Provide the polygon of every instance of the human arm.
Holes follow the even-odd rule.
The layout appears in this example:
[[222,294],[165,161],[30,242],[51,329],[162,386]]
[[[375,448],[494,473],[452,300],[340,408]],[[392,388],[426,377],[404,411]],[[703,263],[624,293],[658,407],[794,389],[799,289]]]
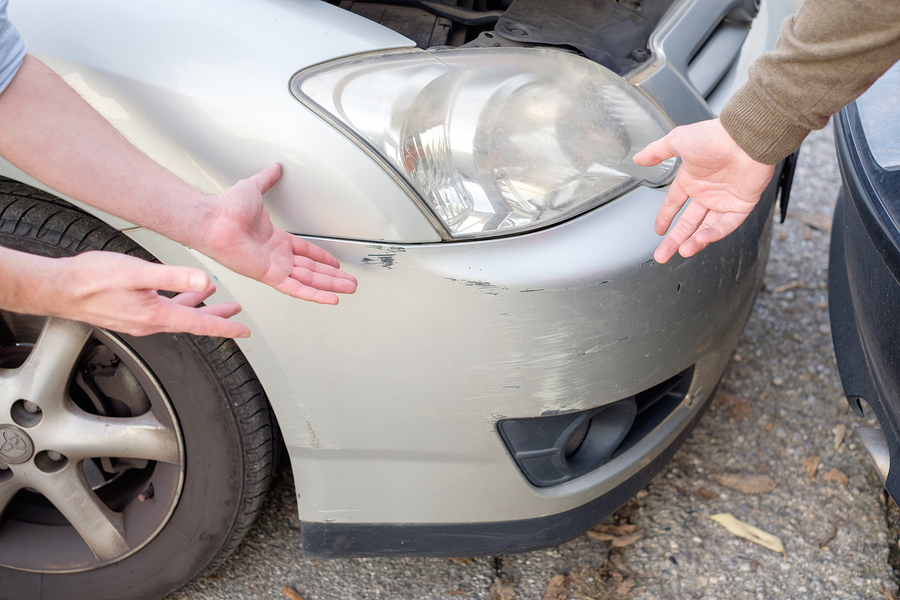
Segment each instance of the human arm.
[[734,95],[722,111],[721,119],[678,128],[634,156],[637,164],[649,166],[674,155],[682,157],[682,165],[656,218],[656,233],[665,235],[674,217],[690,196],[691,202],[654,255],[659,262],[665,262],[677,251],[687,258],[736,229],[754,207],[774,171],[772,166],[797,149],[809,131],[823,127],[834,112],[860,95],[900,57],[900,2],[865,0],[806,0],[797,15],[785,21],[776,49],[761,56],[750,68],[750,81]]
[[15,77],[0,97],[0,154],[19,168],[55,190],[157,232],[197,250],[238,273],[260,281],[294,297],[326,304],[337,304],[337,293],[354,293],[357,280],[340,270],[338,261],[327,252],[272,225],[261,196],[277,181],[281,169],[275,165],[215,196],[199,192],[140,152],[51,70],[33,56],[26,57]]
[[[0,247],[0,308],[16,312],[78,320],[100,327],[134,335],[147,335],[160,332],[180,332],[223,337],[248,337],[250,332],[245,325],[228,319],[240,311],[240,306],[233,302],[195,308],[215,291],[207,275],[198,269],[150,263],[131,256],[109,252],[89,252],[66,258],[49,258]],[[157,289],[181,293],[171,298],[158,294]]]

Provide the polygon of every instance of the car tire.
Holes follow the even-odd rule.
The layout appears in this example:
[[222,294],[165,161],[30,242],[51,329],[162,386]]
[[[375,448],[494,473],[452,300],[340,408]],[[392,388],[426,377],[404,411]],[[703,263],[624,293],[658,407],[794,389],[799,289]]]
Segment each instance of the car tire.
[[[178,334],[131,337],[69,321],[0,312],[0,598],[7,600],[46,598],[127,600],[161,597],[212,570],[234,549],[259,511],[273,474],[279,446],[277,427],[262,387],[234,341]],[[156,260],[118,230],[54,197],[15,182],[0,180],[0,245],[44,256],[63,257],[91,250],[117,251],[149,260]],[[43,373],[65,372],[56,395],[33,392],[38,401],[28,397],[23,372],[43,366]],[[99,434],[96,423],[110,427],[110,435]],[[113,447],[111,438],[124,440]]]

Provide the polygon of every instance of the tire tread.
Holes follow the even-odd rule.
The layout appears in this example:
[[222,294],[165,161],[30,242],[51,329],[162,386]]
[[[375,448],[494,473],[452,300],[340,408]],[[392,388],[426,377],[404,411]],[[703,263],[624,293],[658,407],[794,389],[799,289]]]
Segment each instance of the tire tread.
[[[205,576],[216,569],[241,541],[262,506],[274,474],[280,443],[277,425],[265,392],[246,358],[232,339],[186,336],[204,358],[230,403],[239,432],[244,466],[243,488],[230,533],[214,557],[195,575],[194,579]],[[69,203],[23,184],[0,177],[0,244],[20,250],[27,240],[28,251],[51,257],[69,256],[86,251],[99,250],[118,252],[153,262],[160,262],[127,236]]]

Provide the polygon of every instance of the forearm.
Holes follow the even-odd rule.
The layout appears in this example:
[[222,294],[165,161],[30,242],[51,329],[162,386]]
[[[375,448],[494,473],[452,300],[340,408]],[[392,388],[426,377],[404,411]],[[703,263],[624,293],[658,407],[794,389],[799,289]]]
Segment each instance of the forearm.
[[0,154],[19,168],[55,190],[191,246],[198,227],[211,220],[209,198],[144,155],[51,70],[35,58],[27,56],[16,76],[0,97]]
[[900,2],[893,0],[805,0],[797,15],[786,19],[775,50],[764,54],[750,68],[750,80],[728,103],[721,113],[722,124],[739,145],[755,160],[769,164],[777,162],[795,150],[810,131],[824,127],[831,115],[861,94],[900,57]]
[[[357,280],[340,270],[338,261],[327,252],[272,225],[261,196],[277,182],[281,170],[277,164],[243,180],[219,194],[210,196],[199,192],[139,151],[49,68],[28,55],[13,80],[0,96],[0,154],[24,171],[59,192],[188,245],[238,273],[257,280],[294,297],[329,304],[338,303],[337,293],[354,293]],[[173,291],[188,291],[177,288],[161,288]]]
[[55,315],[54,302],[66,302],[54,285],[65,266],[59,262],[65,260],[38,256],[17,251],[0,246],[0,301],[0,309],[20,313],[50,316]]

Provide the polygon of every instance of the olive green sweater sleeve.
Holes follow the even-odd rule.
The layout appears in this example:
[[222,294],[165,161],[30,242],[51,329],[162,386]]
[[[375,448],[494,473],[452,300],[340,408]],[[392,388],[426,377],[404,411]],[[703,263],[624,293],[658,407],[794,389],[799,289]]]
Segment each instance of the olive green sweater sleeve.
[[777,162],[797,149],[811,130],[823,128],[831,115],[860,95],[900,58],[900,0],[805,0],[797,14],[785,20],[775,49],[763,55],[750,66],[749,80],[724,107],[720,116],[722,124],[735,141],[755,160],[769,165]]

